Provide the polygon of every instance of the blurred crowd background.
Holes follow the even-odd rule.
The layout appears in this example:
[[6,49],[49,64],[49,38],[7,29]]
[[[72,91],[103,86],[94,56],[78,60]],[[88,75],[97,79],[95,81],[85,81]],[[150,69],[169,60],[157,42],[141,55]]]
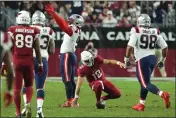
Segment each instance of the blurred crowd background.
[[[51,1],[53,2],[41,1],[1,1],[0,4],[0,25],[3,26],[7,27],[15,24],[15,18],[17,13],[21,10],[25,10],[30,11],[31,15],[36,11],[34,10],[39,10],[45,12],[44,8],[45,4],[49,3],[52,4],[55,9],[56,12],[66,20],[70,15],[75,13],[78,14],[82,15],[85,20],[85,25],[89,25],[107,27],[130,27],[136,24],[136,20],[138,16],[142,13],[148,13],[151,18],[153,26],[168,27],[176,26],[176,1],[55,1],[57,2]],[[48,25],[52,27],[58,27],[55,22],[51,17],[47,16],[47,25]]]

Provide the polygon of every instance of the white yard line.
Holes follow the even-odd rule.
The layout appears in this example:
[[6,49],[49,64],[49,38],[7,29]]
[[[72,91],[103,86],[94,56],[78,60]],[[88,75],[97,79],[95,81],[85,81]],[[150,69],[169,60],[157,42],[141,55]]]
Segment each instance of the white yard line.
[[[136,77],[106,77],[107,79],[112,80],[118,80],[131,81],[138,81]],[[154,80],[159,81],[175,81],[176,79],[173,77],[154,77],[156,78],[151,78],[151,80],[156,81]],[[47,81],[61,81],[61,77],[47,77]],[[78,77],[75,77],[75,81],[77,78]],[[4,77],[0,77],[3,79],[4,79]]]
[[[119,80],[132,81],[138,81],[136,77],[106,77],[107,79],[112,80]],[[151,78],[151,80],[153,80],[156,81],[154,80],[161,81],[175,81],[175,78],[173,77],[154,77],[156,78]],[[48,76],[47,81],[54,81],[61,80],[61,77],[49,77]],[[77,79],[77,77],[74,78]]]

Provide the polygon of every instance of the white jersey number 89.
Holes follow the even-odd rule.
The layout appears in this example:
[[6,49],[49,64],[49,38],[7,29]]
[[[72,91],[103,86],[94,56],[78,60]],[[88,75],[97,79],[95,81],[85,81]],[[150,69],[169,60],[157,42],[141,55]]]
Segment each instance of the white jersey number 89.
[[27,35],[25,36],[21,34],[17,34],[15,38],[16,38],[16,43],[15,41],[16,47],[21,48],[25,47],[24,46],[28,48],[32,48],[33,44],[33,39],[32,35]]

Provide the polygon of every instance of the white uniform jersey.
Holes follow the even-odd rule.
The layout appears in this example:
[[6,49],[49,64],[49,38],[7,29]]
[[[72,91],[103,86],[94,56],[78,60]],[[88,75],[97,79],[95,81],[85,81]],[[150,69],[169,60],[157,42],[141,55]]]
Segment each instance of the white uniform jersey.
[[60,49],[60,53],[64,53],[71,52],[71,53],[75,52],[77,44],[77,42],[80,36],[81,32],[75,25],[69,25],[70,29],[71,28],[73,32],[72,36],[69,36],[66,32],[64,35],[62,44]]
[[[41,56],[48,59],[49,56],[48,51],[48,47],[51,40],[55,40],[55,34],[53,30],[49,27],[45,27],[33,25],[32,27],[36,27],[40,30],[40,34],[39,38],[40,44]],[[35,51],[33,51],[34,53],[34,57],[36,57]]]
[[133,27],[131,30],[130,35],[130,39],[128,43],[128,45],[133,47],[134,49],[134,53],[136,60],[137,61],[144,57],[151,55],[155,55],[155,48],[156,44],[162,49],[166,48],[167,46],[166,42],[165,41],[161,35],[159,34],[159,30],[155,28],[149,28],[149,29],[141,27]]

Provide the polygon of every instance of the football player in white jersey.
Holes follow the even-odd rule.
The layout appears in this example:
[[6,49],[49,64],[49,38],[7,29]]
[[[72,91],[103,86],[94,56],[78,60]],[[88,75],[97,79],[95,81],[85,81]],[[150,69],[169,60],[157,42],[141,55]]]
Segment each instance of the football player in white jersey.
[[[170,103],[169,98],[170,97],[168,92],[164,92],[159,89],[154,85],[150,82],[150,77],[154,68],[156,64],[156,62],[159,68],[163,67],[164,64],[166,59],[168,48],[168,47],[165,41],[161,35],[160,35],[158,30],[155,28],[150,28],[151,22],[150,17],[146,14],[141,14],[139,18],[137,20],[137,27],[133,27],[131,30],[130,37],[126,51],[126,55],[124,59],[126,67],[128,68],[131,65],[129,59],[131,53],[134,48],[134,53],[136,60],[136,75],[141,86],[140,95],[140,100],[138,104],[132,107],[135,110],[139,111],[143,111],[145,106],[144,105],[148,92],[149,91],[162,97],[165,103],[166,108],[168,108],[170,107]],[[162,57],[160,61],[158,63],[156,61],[155,51],[155,47],[156,43],[162,50]]]
[[[7,91],[5,91],[4,96],[4,103],[7,108],[12,102],[13,101],[12,96],[13,94],[12,87],[14,75],[13,67],[11,61],[12,63],[12,56],[11,52],[12,42],[8,36],[8,33],[2,32],[0,30],[0,66],[1,70],[0,75],[0,76],[5,74],[3,73],[6,71],[7,71],[7,75],[6,73],[7,79],[6,78],[7,84]],[[1,63],[3,60],[3,64],[1,69]]]
[[84,22],[84,20],[80,15],[76,14],[71,15],[68,20],[68,23],[55,12],[51,5],[47,4],[45,7],[46,12],[55,19],[56,23],[58,24],[60,29],[65,32],[62,44],[60,50],[60,71],[62,76],[62,80],[65,86],[67,99],[66,102],[60,107],[71,107],[72,102],[74,98],[74,94],[76,86],[74,79],[75,73],[75,65],[77,61],[75,53],[78,39],[79,40],[81,32],[81,29],[80,29]]
[[[44,90],[44,86],[45,82],[48,72],[48,62],[49,54],[53,54],[55,51],[55,44],[54,42],[55,38],[55,34],[53,30],[49,27],[46,27],[45,24],[46,19],[44,14],[42,12],[38,11],[37,11],[33,14],[32,19],[32,27],[35,27],[39,29],[40,31],[40,38],[39,36],[40,42],[40,47],[42,59],[44,71],[41,76],[38,73],[38,66],[37,68],[38,63],[37,61],[35,52],[34,51],[35,63],[34,67],[35,71],[35,81],[37,93],[37,114],[36,116],[40,118],[44,117],[42,110],[42,108],[44,100],[45,93]],[[23,94],[24,102],[26,102],[25,88],[23,88]],[[25,109],[23,109],[22,112],[23,115],[25,113]]]

